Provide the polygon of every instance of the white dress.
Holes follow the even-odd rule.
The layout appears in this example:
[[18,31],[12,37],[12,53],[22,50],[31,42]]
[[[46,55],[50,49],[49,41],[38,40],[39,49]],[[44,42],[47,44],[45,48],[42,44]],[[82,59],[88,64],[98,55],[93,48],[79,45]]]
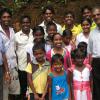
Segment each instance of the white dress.
[[92,98],[90,86],[90,77],[91,67],[87,66],[89,67],[85,67],[82,72],[81,72],[74,68],[72,69],[73,75],[73,82],[74,96],[74,100],[92,100]]

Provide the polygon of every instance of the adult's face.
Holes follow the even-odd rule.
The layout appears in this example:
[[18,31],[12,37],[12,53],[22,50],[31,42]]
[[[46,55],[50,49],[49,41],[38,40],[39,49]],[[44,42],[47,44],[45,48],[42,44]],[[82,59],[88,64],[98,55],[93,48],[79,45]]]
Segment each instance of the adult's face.
[[53,19],[53,14],[51,10],[47,9],[45,13],[44,14],[44,20],[48,22],[52,21]]
[[72,15],[73,14],[67,14],[65,17],[65,24],[70,25],[74,23],[74,19]]
[[93,18],[96,24],[100,27],[100,9],[95,9],[93,12]]
[[11,21],[11,15],[9,13],[5,12],[4,12],[1,17],[1,24],[5,26],[9,26]]
[[91,19],[92,14],[90,10],[89,9],[85,9],[83,12],[83,18],[90,18]]
[[30,29],[31,23],[29,19],[28,18],[24,18],[23,20],[22,18],[22,23],[21,24],[22,30],[27,31],[31,30]]

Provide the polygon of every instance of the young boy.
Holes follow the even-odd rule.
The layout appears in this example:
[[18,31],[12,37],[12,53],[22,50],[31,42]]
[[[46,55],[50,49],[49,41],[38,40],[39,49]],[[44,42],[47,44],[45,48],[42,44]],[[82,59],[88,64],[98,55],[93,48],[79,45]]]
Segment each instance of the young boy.
[[48,100],[48,96],[46,96],[47,86],[47,78],[50,65],[49,62],[46,61],[45,56],[45,50],[42,45],[43,44],[36,44],[38,45],[34,45],[33,50],[33,54],[35,58],[35,61],[31,63],[29,63],[26,69],[27,75],[29,86],[30,87],[29,90],[30,96],[30,100],[35,100],[33,99],[38,100],[38,99],[41,100],[39,99],[44,100],[44,99]]

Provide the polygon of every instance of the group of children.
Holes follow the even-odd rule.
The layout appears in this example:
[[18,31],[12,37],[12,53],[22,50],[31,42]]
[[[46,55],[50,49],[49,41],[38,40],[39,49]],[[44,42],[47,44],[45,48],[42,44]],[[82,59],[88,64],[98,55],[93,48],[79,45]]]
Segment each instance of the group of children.
[[[46,38],[44,35],[44,31],[42,27],[40,26],[36,26],[33,30],[33,32],[34,42],[26,47],[28,64],[25,70],[27,73],[28,85],[29,89],[28,87],[29,96],[30,100],[92,100],[92,93],[91,95],[92,89],[92,84],[91,71],[92,69],[90,65],[88,64],[89,62],[87,55],[87,43],[83,42],[79,42],[76,46],[72,43],[72,32],[69,30],[64,30],[62,34],[57,33],[57,29],[56,25],[52,22],[51,22],[47,24],[46,33],[47,31],[48,35]],[[83,25],[85,21],[86,22],[90,24],[88,20],[85,20],[81,22]]]

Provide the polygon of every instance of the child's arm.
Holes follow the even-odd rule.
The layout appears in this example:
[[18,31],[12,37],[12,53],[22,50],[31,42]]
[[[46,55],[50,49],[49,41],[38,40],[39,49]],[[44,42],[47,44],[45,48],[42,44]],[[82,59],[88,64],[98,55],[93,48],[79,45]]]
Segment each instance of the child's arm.
[[27,64],[31,62],[30,54],[28,52],[27,55]]
[[90,66],[92,63],[92,55],[90,54],[88,55],[89,61]]
[[48,77],[48,88],[49,96],[49,100],[53,100],[51,99],[52,97],[52,92],[51,94],[52,90],[52,79],[49,75]]
[[72,72],[68,71],[68,79],[69,89],[70,97],[69,95],[69,100],[74,100],[74,96],[73,93],[74,95],[72,83],[73,79],[73,75]]
[[68,69],[70,67],[72,63],[71,64],[71,59],[70,54],[67,59],[67,63]]
[[27,74],[28,83],[30,87],[31,88],[34,95],[34,97],[36,100],[40,98],[39,97],[35,90],[34,85],[32,79],[32,74],[28,73]]

